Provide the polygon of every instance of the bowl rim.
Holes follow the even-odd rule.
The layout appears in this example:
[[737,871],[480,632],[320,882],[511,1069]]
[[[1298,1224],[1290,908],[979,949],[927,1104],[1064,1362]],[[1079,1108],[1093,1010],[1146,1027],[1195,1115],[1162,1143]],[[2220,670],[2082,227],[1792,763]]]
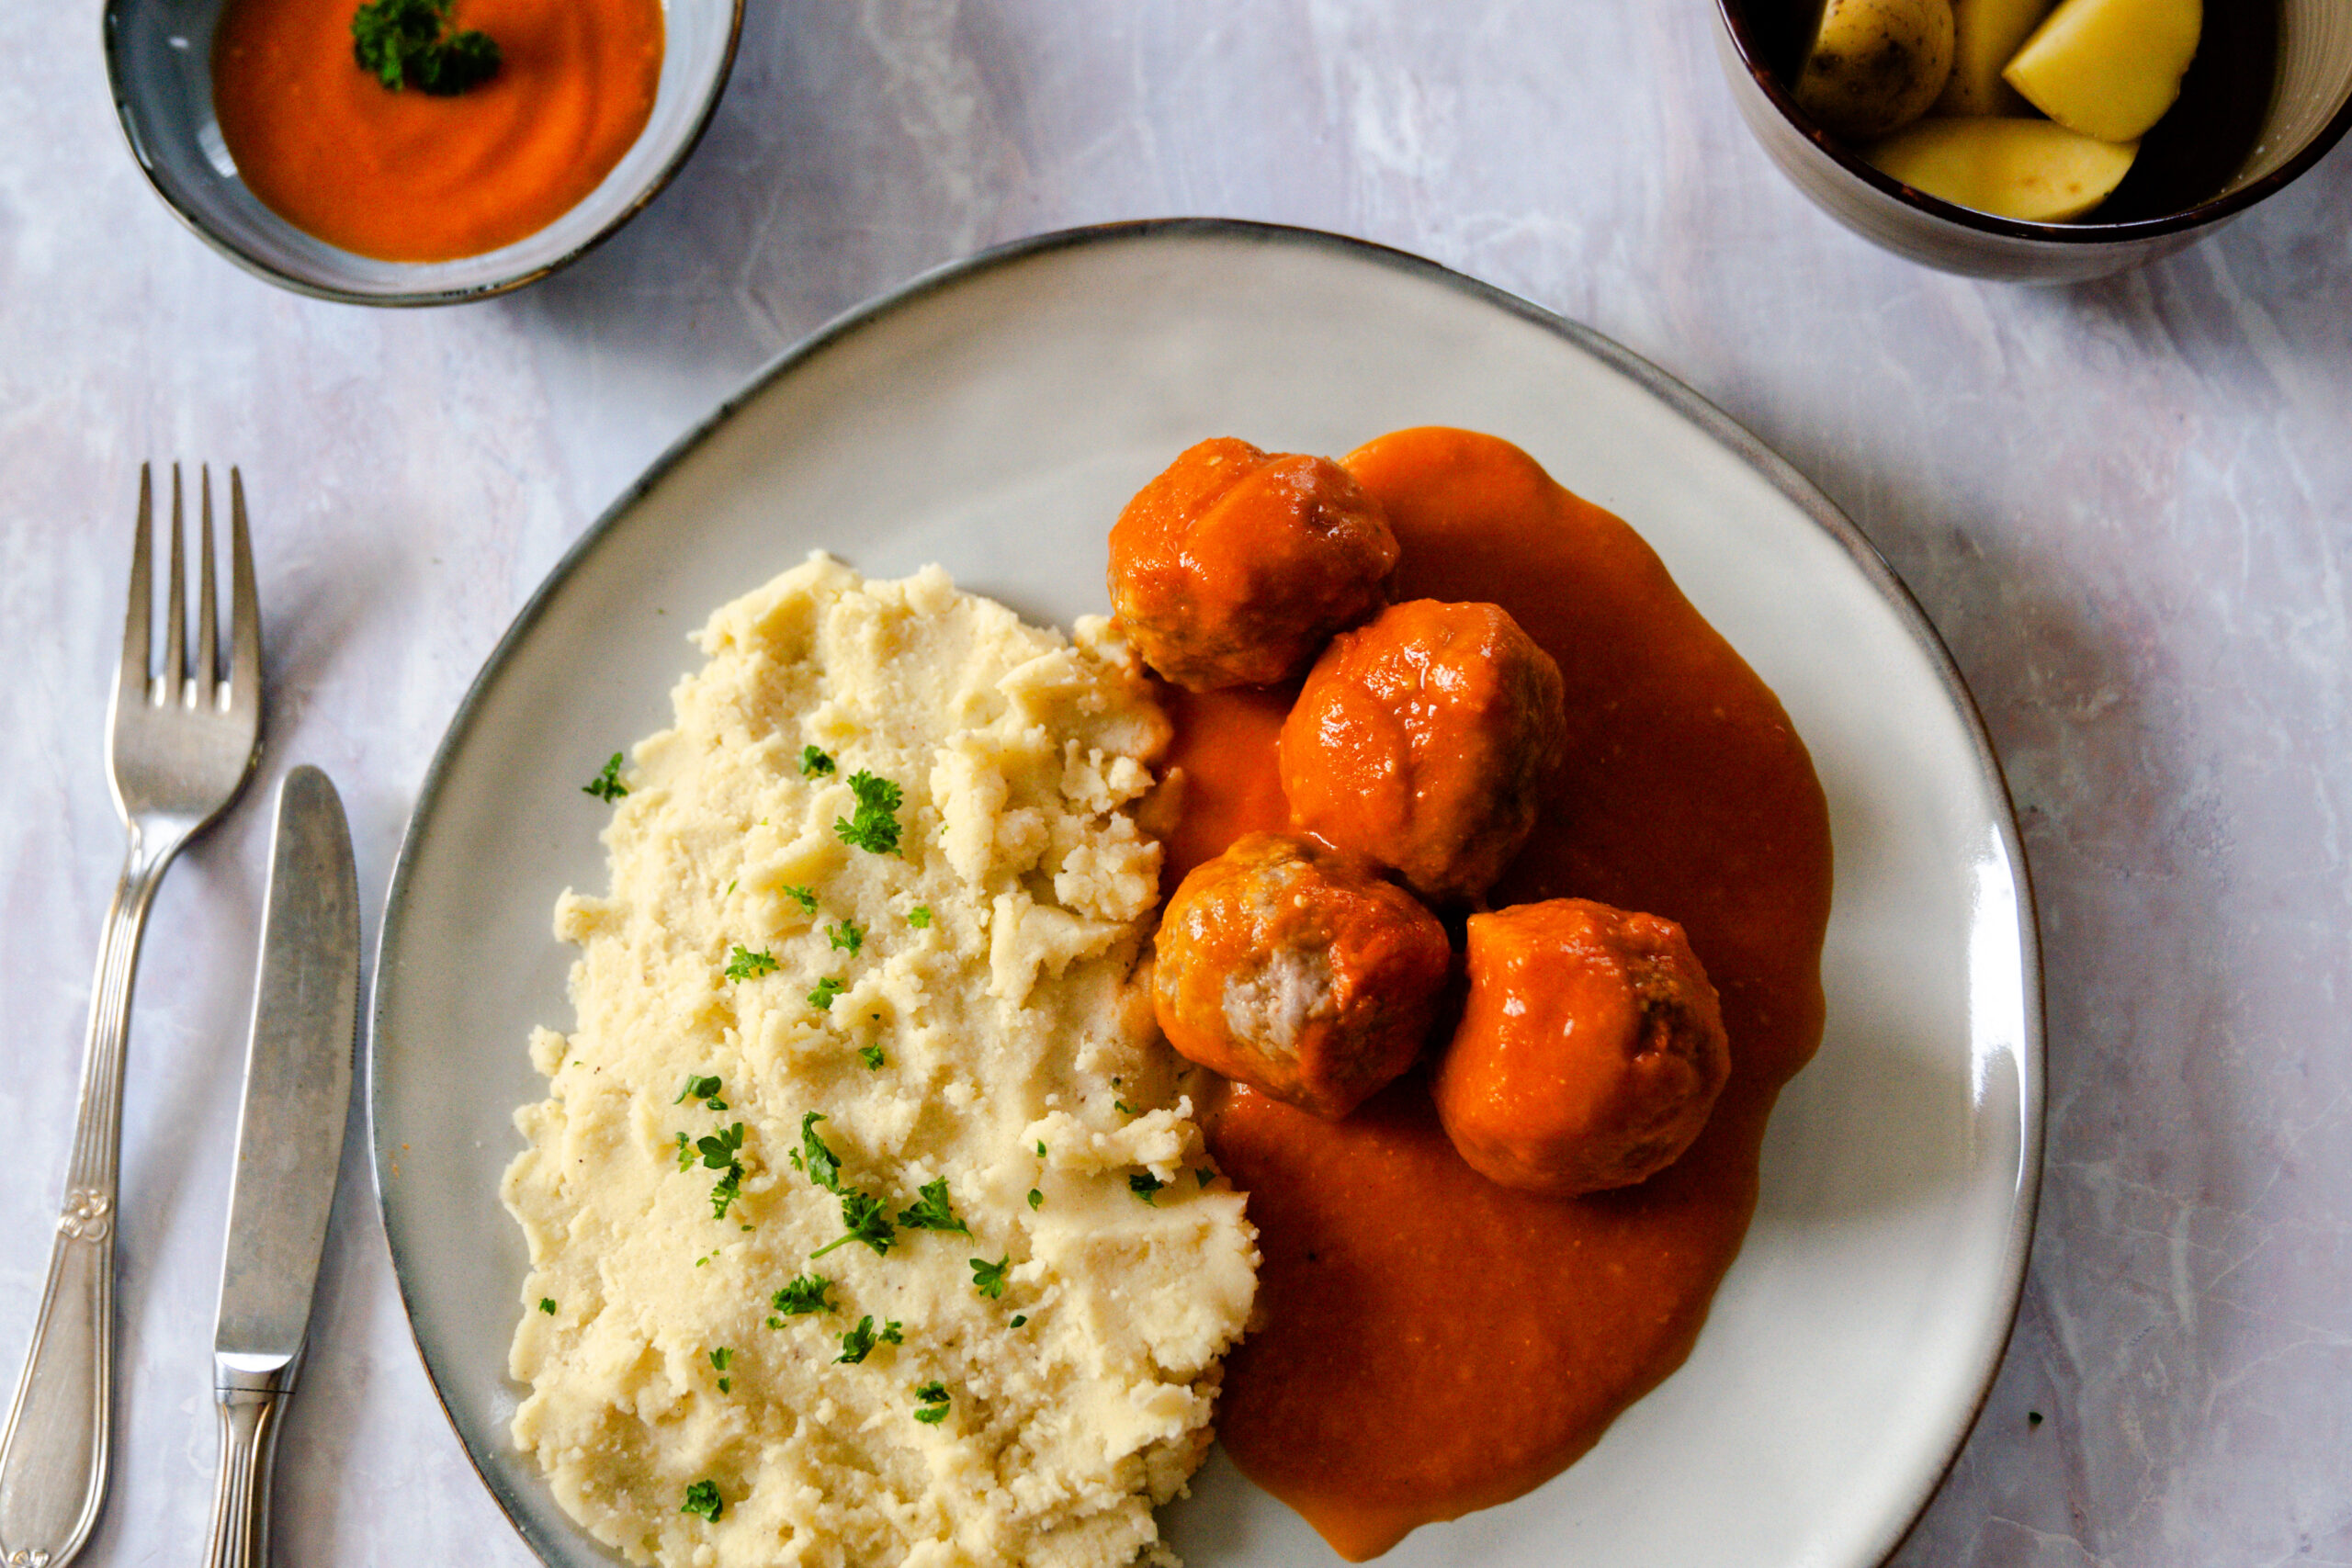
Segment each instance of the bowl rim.
[[1751,0],[1714,0],[1718,18],[1736,57],[1765,97],[1795,131],[1846,173],[1909,209],[1973,232],[2025,242],[2048,242],[2063,246],[2124,245],[2192,232],[2237,215],[2290,183],[2324,156],[2352,128],[2352,93],[2301,149],[2271,172],[2228,193],[2160,217],[2116,222],[2036,222],[2007,218],[1954,204],[1894,179],[1868,164],[1840,140],[1813,124],[1781,82],[1778,73],[1761,60],[1748,16]]
[[[368,292],[320,283],[249,253],[182,202],[164,179],[141,134],[122,60],[121,17],[125,0],[106,0],[101,15],[102,44],[109,96],[130,153],[153,189],[179,221],[219,254],[250,274],[297,294],[338,303],[400,308],[443,306],[492,298],[515,290],[571,265],[609,240],[666,188],[702,141],[724,96],[740,47],[747,0],[729,0],[726,39],[720,57],[688,130],[674,151],[635,194],[583,241],[551,259],[489,282],[453,288]],[[395,262],[396,266],[424,265]]]

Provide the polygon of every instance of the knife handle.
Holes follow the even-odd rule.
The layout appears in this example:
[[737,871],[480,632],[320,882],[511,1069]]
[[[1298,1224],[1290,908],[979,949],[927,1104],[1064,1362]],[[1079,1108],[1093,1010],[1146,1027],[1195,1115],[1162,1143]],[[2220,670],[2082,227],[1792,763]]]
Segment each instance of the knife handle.
[[220,1459],[207,1560],[208,1568],[266,1568],[274,1451],[286,1393],[283,1389],[240,1388],[215,1390]]

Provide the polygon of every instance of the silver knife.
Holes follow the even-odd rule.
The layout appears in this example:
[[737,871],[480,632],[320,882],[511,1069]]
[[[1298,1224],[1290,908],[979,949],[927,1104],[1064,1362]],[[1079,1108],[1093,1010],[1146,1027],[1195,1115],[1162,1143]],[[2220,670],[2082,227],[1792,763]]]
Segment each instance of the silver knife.
[[302,766],[289,773],[279,790],[216,1329],[213,1380],[222,1455],[208,1558],[210,1568],[257,1568],[266,1562],[271,1464],[283,1403],[295,1383],[337,1177],[349,1103],[360,949],[358,897],[347,825],[337,794],[322,772]]

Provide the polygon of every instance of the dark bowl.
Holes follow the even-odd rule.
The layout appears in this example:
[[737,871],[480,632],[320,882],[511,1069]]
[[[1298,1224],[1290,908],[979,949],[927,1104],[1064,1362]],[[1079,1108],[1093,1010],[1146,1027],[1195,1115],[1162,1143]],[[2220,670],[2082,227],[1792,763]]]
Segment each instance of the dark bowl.
[[1815,126],[1792,100],[1787,86],[1804,51],[1812,7],[1801,0],[1717,0],[1719,51],[1736,103],[1767,153],[1810,199],[1853,231],[1899,254],[1946,271],[2006,281],[2064,284],[2109,275],[2178,252],[2278,190],[2312,166],[2352,125],[2352,0],[2208,0],[2203,39],[2177,105],[2145,138],[2131,175],[2089,220],[2058,223],[2019,221],[1962,208],[1900,183],[1866,164],[1855,149]]

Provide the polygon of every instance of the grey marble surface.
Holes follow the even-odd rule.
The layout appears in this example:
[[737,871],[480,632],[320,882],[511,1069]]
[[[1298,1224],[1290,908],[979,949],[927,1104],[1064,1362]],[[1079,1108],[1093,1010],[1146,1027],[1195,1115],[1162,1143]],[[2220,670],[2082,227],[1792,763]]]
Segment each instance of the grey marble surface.
[[[1594,326],[1676,373],[1762,435],[1853,513],[1947,637],[1988,716],[2026,828],[2046,941],[2051,1100],[2042,1217],[2019,1326],[1985,1413],[1900,1564],[2352,1564],[2352,1066],[2339,1018],[2352,990],[2352,637],[2342,556],[2352,540],[2352,152],[2342,152],[2221,237],[2145,272],[2073,291],[2027,292],[1930,275],[1870,249],[1811,210],[1746,140],[1717,79],[1704,0],[1300,0],[1299,4],[834,0],[758,6],[714,130],[672,191],[584,265],[513,299],[430,313],[378,312],[304,301],[237,273],[177,227],[127,158],[106,95],[94,17],[12,6],[0,32],[0,726],[8,762],[0,828],[0,1377],[29,1328],[62,1169],[90,960],[120,847],[102,774],[102,723],[137,462],[150,456],[243,463],[253,495],[275,702],[265,784],[296,761],[329,768],[351,806],[371,920],[417,778],[471,672],[558,553],[652,457],[763,360],[837,312],[930,266],[1025,232],[1142,215],[1218,213],[1330,228],[1422,253]],[[267,816],[249,807],[182,861],[158,902],[136,1009],[121,1239],[119,1465],[90,1562],[186,1562],[199,1550],[215,1461],[206,1359]],[[444,1425],[409,1342],[354,1137],[314,1326],[315,1359],[287,1431],[277,1521],[287,1563],[528,1562]]]

